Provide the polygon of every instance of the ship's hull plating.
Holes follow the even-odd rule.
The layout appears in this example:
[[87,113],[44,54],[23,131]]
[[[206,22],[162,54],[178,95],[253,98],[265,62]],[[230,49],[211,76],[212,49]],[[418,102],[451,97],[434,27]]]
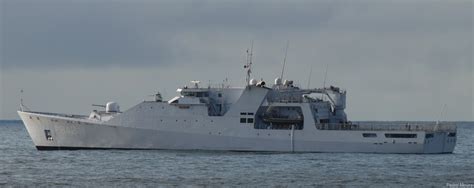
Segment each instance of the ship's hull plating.
[[[284,152],[352,152],[375,153],[453,153],[457,137],[449,137],[447,132],[437,132],[430,138],[425,138],[425,132],[414,132],[424,137],[419,136],[413,139],[362,138],[363,131],[344,131],[316,130],[311,134],[289,130],[254,130],[253,135],[241,136],[223,131],[219,132],[208,131],[192,132],[136,128],[75,121],[61,120],[51,117],[33,113],[19,112],[24,124],[36,147],[40,150],[73,149],[162,149],[185,150],[216,150],[239,151],[261,151]],[[382,135],[385,131],[370,131]],[[46,129],[49,133],[49,139],[46,134]]]

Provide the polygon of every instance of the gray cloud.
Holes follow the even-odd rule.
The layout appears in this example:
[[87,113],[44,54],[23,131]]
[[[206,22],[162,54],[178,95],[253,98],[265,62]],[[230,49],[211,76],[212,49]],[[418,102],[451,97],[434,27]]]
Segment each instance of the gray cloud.
[[[329,37],[336,39],[350,32],[369,33],[376,36],[385,34],[406,35],[429,32],[461,32],[472,31],[470,1],[442,2],[393,2],[363,1],[359,2],[345,1],[300,1],[294,2],[278,1],[197,1],[181,2],[169,1],[82,1],[70,0],[66,1],[54,0],[39,1],[27,0],[7,0],[2,2],[3,67],[8,69],[18,67],[58,67],[77,66],[82,67],[99,66],[134,66],[180,64],[184,62],[199,62],[204,63],[210,59],[206,58],[207,54],[196,54],[194,48],[208,45],[204,39],[213,35],[248,41],[252,39],[285,41],[295,35],[312,36],[321,32],[337,32]],[[189,46],[180,43],[182,37],[186,40],[193,40],[189,37],[201,37],[199,46]]]
[[47,66],[67,66],[142,65],[176,63],[180,61],[189,61],[186,46],[179,46],[173,45],[177,35],[191,31],[235,31],[270,32],[278,30],[300,29],[308,27],[316,27],[327,22],[331,14],[329,3],[320,3],[316,6],[310,6],[315,3],[303,4],[276,3],[228,2],[221,3],[201,2],[161,2],[141,1],[137,2],[127,1],[88,1],[3,1],[2,6],[2,25],[4,61],[4,66],[8,68],[34,66],[40,67]]
[[140,101],[143,96],[163,88],[168,91],[166,96],[171,98],[176,87],[195,79],[216,83],[228,77],[234,86],[242,85],[243,77],[242,67],[245,57],[244,49],[249,47],[251,39],[255,41],[254,76],[272,81],[280,72],[286,40],[290,40],[286,77],[296,80],[301,86],[306,86],[310,64],[314,66],[312,87],[322,86],[325,65],[329,64],[328,84],[334,84],[349,90],[348,111],[351,118],[362,120],[372,119],[383,120],[437,120],[442,104],[449,104],[449,120],[473,119],[473,77],[472,55],[474,39],[473,32],[472,1],[256,1],[151,1],[105,0],[101,1],[57,0],[5,0],[0,3],[1,38],[0,53],[1,74],[0,79],[0,118],[16,118],[14,110],[17,106],[18,91],[22,88],[28,91],[28,103],[47,111],[64,111],[81,114],[91,107],[83,103],[103,102],[109,99],[117,100],[126,108]]

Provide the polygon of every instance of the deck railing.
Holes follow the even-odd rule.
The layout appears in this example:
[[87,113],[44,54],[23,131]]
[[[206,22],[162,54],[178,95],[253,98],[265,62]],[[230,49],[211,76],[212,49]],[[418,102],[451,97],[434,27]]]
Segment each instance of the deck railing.
[[30,111],[26,111],[24,112],[33,113],[45,115],[56,116],[71,118],[85,119],[89,118],[87,117],[89,116],[83,115],[66,114],[55,113],[47,112],[40,112]]
[[456,128],[457,128],[455,123],[441,122],[440,123],[432,122],[413,123],[413,122],[408,123],[398,122],[365,122],[361,123],[345,123],[347,124],[339,123],[315,124],[316,128],[320,130],[343,130],[366,131],[416,131],[437,132],[456,132]]

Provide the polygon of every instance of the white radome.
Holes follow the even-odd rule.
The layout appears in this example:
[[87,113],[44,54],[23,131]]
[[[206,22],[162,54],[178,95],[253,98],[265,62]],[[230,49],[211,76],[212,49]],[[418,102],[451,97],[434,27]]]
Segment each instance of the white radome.
[[259,82],[257,80],[253,79],[252,79],[248,82],[250,83],[248,84],[253,86],[257,84]]
[[275,78],[274,84],[277,85],[281,85],[282,83],[282,82],[281,78],[277,77],[279,78]]

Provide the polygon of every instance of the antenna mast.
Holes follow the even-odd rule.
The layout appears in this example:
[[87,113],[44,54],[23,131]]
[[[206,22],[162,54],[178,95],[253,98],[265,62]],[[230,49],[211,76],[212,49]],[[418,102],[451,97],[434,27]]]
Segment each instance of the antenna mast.
[[244,65],[244,68],[247,69],[247,73],[246,80],[247,85],[249,85],[251,73],[252,60],[253,54],[253,39],[251,42],[251,46],[250,51],[249,53],[249,49],[246,50],[247,54],[246,65]]
[[[323,89],[327,88],[325,87],[326,83],[328,68],[328,64],[326,64],[325,75],[323,85]],[[322,98],[324,101],[324,95],[322,92]]]
[[283,80],[283,78],[286,62],[288,49],[289,47],[289,39],[287,42],[285,53],[283,64],[282,70],[280,78],[281,79]]
[[[447,104],[444,104],[440,114],[439,120],[437,121],[438,123],[442,121],[443,117],[444,116],[447,116]],[[444,117],[445,118],[447,117]]]
[[310,83],[312,74],[313,64],[311,64],[309,76],[307,86],[308,90],[310,87]]
[[323,88],[325,88],[327,76],[328,68],[328,64],[326,64],[325,77],[324,76]]

